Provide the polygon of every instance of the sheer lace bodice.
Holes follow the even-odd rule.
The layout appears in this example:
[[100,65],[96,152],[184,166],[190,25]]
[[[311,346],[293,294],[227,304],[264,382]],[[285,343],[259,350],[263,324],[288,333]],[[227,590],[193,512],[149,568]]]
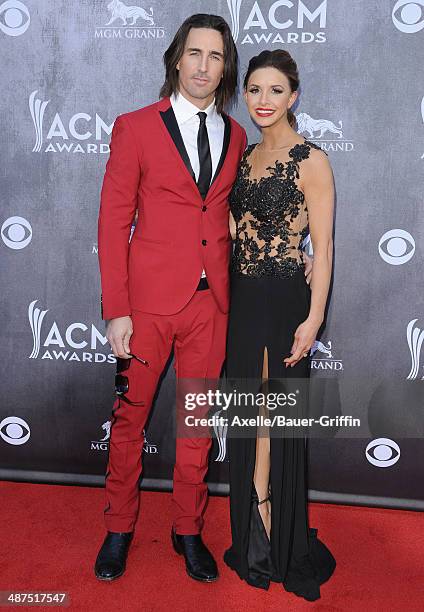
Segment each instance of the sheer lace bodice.
[[307,207],[304,195],[298,185],[300,162],[309,157],[311,147],[321,150],[318,146],[306,140],[293,146],[288,153],[289,158],[285,163],[275,159],[274,165],[264,167],[263,175],[258,178],[253,178],[249,158],[257,143],[248,146],[242,157],[235,182],[229,198],[230,208],[236,224],[236,234],[231,264],[231,273],[253,276],[291,276],[304,266],[301,251],[302,242],[309,232]]

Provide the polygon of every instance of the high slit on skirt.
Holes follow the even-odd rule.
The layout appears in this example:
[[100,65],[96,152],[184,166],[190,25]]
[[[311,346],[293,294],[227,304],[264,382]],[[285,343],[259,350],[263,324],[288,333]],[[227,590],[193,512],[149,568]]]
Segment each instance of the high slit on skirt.
[[[230,488],[230,507],[232,542],[224,557],[225,563],[250,585],[268,590],[271,581],[281,582],[286,590],[312,601],[320,597],[320,585],[330,578],[337,564],[330,551],[317,536],[317,529],[309,526],[307,508],[307,440],[285,430],[284,435],[270,435],[270,449],[271,533],[268,539],[258,508],[258,500],[253,480],[256,457],[256,438],[252,435],[244,437],[234,433],[229,425],[228,437]],[[310,371],[309,357],[303,358],[293,367],[286,368],[283,359],[289,356],[296,328],[307,318],[310,306],[311,292],[301,269],[292,276],[286,278],[267,276],[257,278],[239,274],[231,277],[231,301],[227,347],[226,372],[227,380],[242,380],[255,386],[261,380],[265,346],[268,354],[268,373],[270,388],[275,380],[277,386],[282,379],[303,379],[307,388]],[[228,416],[230,424],[232,416],[230,408]]]

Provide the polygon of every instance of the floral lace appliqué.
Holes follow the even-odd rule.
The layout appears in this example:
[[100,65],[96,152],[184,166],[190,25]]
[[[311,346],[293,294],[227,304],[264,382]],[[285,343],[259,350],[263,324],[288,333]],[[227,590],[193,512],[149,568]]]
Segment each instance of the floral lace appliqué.
[[247,146],[241,160],[236,179],[229,198],[230,208],[236,223],[236,235],[231,263],[231,273],[253,276],[291,276],[304,267],[301,251],[302,242],[309,232],[307,209],[303,192],[298,187],[296,181],[299,177],[299,163],[309,157],[311,147],[321,150],[318,146],[309,141],[292,146],[289,152],[289,160],[285,162],[276,160],[274,165],[266,168],[269,174],[258,179],[250,179],[251,167],[247,159],[257,144]]

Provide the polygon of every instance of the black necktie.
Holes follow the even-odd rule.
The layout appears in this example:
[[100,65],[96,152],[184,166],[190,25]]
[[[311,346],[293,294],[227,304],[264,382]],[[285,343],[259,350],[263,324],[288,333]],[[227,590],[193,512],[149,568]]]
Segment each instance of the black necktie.
[[197,184],[203,200],[205,199],[209,188],[212,176],[212,165],[206,121],[207,114],[204,112],[197,113],[200,118],[200,122],[197,139],[197,144],[200,169]]

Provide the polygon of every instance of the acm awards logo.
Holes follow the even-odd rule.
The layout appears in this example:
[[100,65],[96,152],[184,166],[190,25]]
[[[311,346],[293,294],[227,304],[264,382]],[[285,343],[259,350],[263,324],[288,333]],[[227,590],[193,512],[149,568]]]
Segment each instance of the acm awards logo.
[[[109,443],[111,427],[111,421],[109,420],[102,424],[101,428],[105,433],[101,439],[97,440],[92,440],[91,443],[90,450],[97,451],[107,451],[109,447]],[[143,435],[144,439],[143,452],[150,454],[158,454],[158,449],[157,445],[149,442],[146,436],[145,428],[143,431]]]
[[38,300],[34,300],[28,307],[28,316],[33,338],[33,346],[29,359],[46,359],[60,361],[72,361],[90,363],[116,363],[116,359],[113,353],[100,352],[103,347],[108,344],[107,338],[92,323],[90,327],[81,322],[73,322],[60,331],[59,326],[56,321],[51,324],[47,332],[43,331],[43,322],[48,311],[34,306]]
[[333,353],[332,341],[330,339],[326,344],[318,340],[316,340],[312,346],[310,352],[311,358],[311,369],[318,370],[323,370],[340,371],[344,370],[342,359],[335,359]]
[[308,140],[315,142],[325,151],[332,151],[336,152],[341,151],[346,152],[350,152],[354,150],[354,141],[344,138],[342,121],[340,119],[337,123],[325,118],[315,118],[304,112],[296,114],[297,126],[297,130],[299,134],[303,134]]
[[[413,319],[408,323],[406,333],[407,341],[411,357],[411,368],[406,380],[416,380],[419,376],[420,366],[421,350],[424,340],[424,329],[422,329],[416,324],[419,319]],[[424,381],[424,374],[420,379]]]
[[[326,33],[322,30],[326,28],[327,14],[327,0],[319,2],[312,0],[305,1],[299,0],[278,0],[271,2],[265,0],[260,3],[247,0],[226,0],[231,18],[232,33],[235,43],[241,37],[241,44],[272,44],[307,43],[314,42],[321,43],[326,42]],[[315,30],[309,32],[307,28]]]
[[392,19],[393,23],[398,30],[403,33],[413,34],[421,31],[424,27],[424,0],[415,0],[412,2],[409,0],[397,0],[393,7],[392,14]]
[[215,436],[217,443],[217,455],[214,461],[217,462],[224,462],[226,457],[227,451],[227,447],[226,443],[228,428],[228,424],[221,424],[219,419],[226,416],[225,411],[220,409],[218,412],[214,414],[214,422],[213,427]]
[[107,8],[109,15],[108,21],[102,26],[95,28],[95,38],[110,39],[122,38],[131,39],[160,39],[165,37],[165,29],[157,24],[152,6],[148,10],[138,5],[128,6],[120,0],[112,0],[107,4]]
[[16,37],[25,33],[30,24],[30,14],[26,5],[18,0],[8,0],[0,5],[0,30],[5,34],[9,36]]
[[35,140],[32,152],[59,153],[105,154],[110,152],[109,142],[114,122],[108,124],[96,113],[94,117],[88,113],[82,112],[76,113],[65,119],[57,112],[45,127],[45,112],[50,100],[43,100],[37,96],[38,90],[34,90],[29,97],[29,107],[35,131]]

